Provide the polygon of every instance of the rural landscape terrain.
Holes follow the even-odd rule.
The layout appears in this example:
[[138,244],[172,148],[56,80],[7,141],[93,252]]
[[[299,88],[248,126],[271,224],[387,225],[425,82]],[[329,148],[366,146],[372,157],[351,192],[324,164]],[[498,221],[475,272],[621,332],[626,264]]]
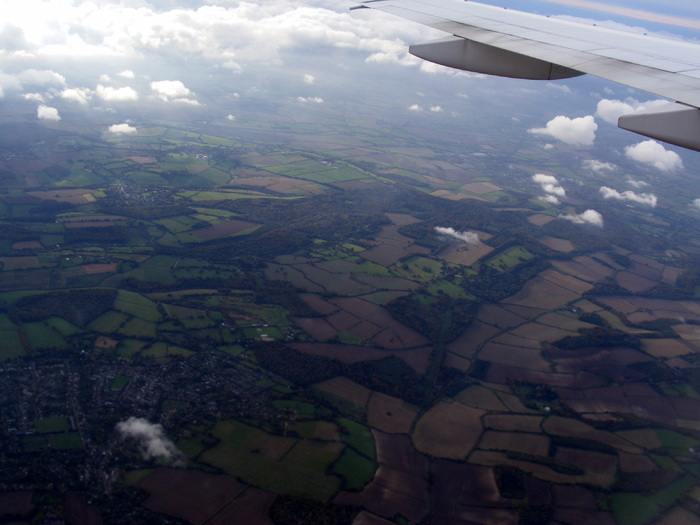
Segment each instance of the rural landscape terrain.
[[[570,146],[554,152],[522,143],[505,129],[498,139],[478,133],[480,122],[469,122],[469,136],[398,116],[373,117],[372,108],[304,104],[291,100],[256,109],[255,115],[201,120],[146,116],[110,133],[118,113],[97,111],[89,122],[65,112],[60,123],[4,118],[0,140],[0,520],[15,523],[224,523],[487,524],[525,523],[680,524],[700,521],[700,217],[674,175],[654,181],[662,202],[654,208],[601,199],[598,189],[610,175],[569,163]],[[536,175],[544,173],[568,186],[565,210],[542,198]]]

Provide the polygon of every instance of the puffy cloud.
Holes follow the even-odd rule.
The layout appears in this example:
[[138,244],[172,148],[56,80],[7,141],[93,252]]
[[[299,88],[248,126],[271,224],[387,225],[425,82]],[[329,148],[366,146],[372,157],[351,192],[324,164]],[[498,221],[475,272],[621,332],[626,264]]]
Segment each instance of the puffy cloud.
[[614,164],[608,162],[604,162],[592,159],[584,160],[583,164],[584,168],[598,173],[602,171],[613,171],[617,170],[617,166]]
[[149,459],[161,458],[166,459],[179,459],[181,454],[170,440],[165,435],[163,428],[160,424],[153,424],[143,418],[131,417],[116,424],[116,429],[123,438],[129,437],[138,441],[144,458]]
[[561,91],[568,94],[572,93],[571,89],[568,85],[564,84],[557,84],[553,82],[548,82],[545,87],[552,89]]
[[305,74],[304,77],[304,82],[308,84],[314,84],[315,80],[315,78],[313,75],[309,74]]
[[232,114],[228,114],[226,117],[226,119],[230,121],[234,121],[236,120],[236,116]]
[[137,92],[132,87],[122,87],[118,88],[106,86],[99,84],[96,89],[96,93],[99,98],[106,101],[133,101],[138,100],[139,96]]
[[603,227],[603,217],[599,212],[589,209],[580,214],[576,214],[560,215],[559,217],[563,219],[571,221],[577,224],[589,224],[600,227]]
[[541,174],[535,174],[531,179],[540,186],[545,193],[544,200],[553,204],[559,204],[559,198],[566,198],[566,192],[555,177],[551,175]]
[[126,135],[135,134],[139,131],[134,127],[126,123],[120,124],[115,124],[109,127],[107,131],[108,133],[116,135]]
[[93,95],[93,91],[87,88],[69,88],[63,90],[60,94],[61,98],[68,100],[77,102],[84,105],[88,104]]
[[318,97],[303,97],[299,96],[301,97],[297,97],[297,101],[304,103],[310,102],[313,103],[323,103],[324,101],[322,98]]
[[129,70],[124,70],[117,73],[117,77],[118,76],[129,79],[133,79],[135,78],[135,74],[133,71]]
[[420,105],[416,104],[412,104],[407,108],[411,111],[423,111],[423,109]]
[[[43,95],[39,93],[27,93],[22,95],[22,97],[26,100],[44,103],[45,99]],[[0,98],[2,98],[2,91],[0,88]]]
[[548,150],[550,150],[554,148],[554,145],[550,143],[548,143],[543,146],[543,149]]
[[598,102],[595,116],[600,118],[609,123],[616,125],[620,116],[642,111],[667,104],[668,101],[660,99],[642,102],[632,98],[627,98],[623,101],[619,100],[603,99]]
[[551,120],[547,123],[545,128],[531,128],[527,132],[537,135],[541,135],[550,136],[567,144],[579,146],[591,146],[595,139],[595,133],[598,127],[593,116],[588,116],[571,119],[565,116],[560,115]]
[[693,200],[692,205],[697,208],[700,209],[700,198],[697,198]]
[[436,105],[438,106],[430,106],[430,108],[429,108],[431,112],[436,113],[442,112],[444,110],[440,107],[442,106]]
[[37,116],[40,120],[57,121],[61,120],[58,110],[56,108],[47,106],[42,104],[43,105],[38,106],[37,111]]
[[5,73],[0,71],[0,98],[4,97],[7,91],[19,91],[24,89],[28,86],[34,87],[55,86],[66,86],[66,79],[61,75],[51,70],[26,69],[18,73]]
[[682,169],[683,165],[682,161],[679,155],[672,151],[666,149],[659,143],[653,140],[647,140],[625,148],[625,153],[627,157],[637,162],[651,165],[664,172],[670,172]]
[[625,181],[626,183],[635,188],[641,188],[645,187],[649,185],[647,182],[640,180],[635,180],[628,176],[628,177]]
[[479,244],[479,238],[477,233],[468,231],[460,232],[451,227],[442,227],[438,226],[434,228],[437,233],[443,235],[453,238],[467,244],[474,245]]
[[28,85],[36,86],[57,85],[63,86],[66,85],[66,80],[64,76],[51,70],[45,70],[27,69],[16,75],[17,79],[23,86]]
[[652,207],[656,207],[657,202],[657,198],[654,194],[648,193],[638,194],[629,190],[625,191],[621,193],[613,189],[603,185],[599,190],[604,199],[613,199],[634,202]]
[[192,93],[180,80],[169,81],[171,80],[166,80],[162,81],[151,82],[150,85],[151,90],[163,101],[169,101],[186,98]]

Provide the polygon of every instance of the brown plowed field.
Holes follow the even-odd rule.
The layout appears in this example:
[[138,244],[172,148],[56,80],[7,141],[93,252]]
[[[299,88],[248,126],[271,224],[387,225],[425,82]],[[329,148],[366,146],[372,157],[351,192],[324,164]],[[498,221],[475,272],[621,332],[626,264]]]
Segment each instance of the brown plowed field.
[[370,399],[367,411],[367,422],[369,426],[383,431],[389,433],[408,433],[412,426],[413,422],[417,415],[417,411],[408,407],[405,402],[400,399],[383,394],[375,392]]
[[351,380],[341,376],[313,385],[314,387],[346,400],[360,407],[365,407],[372,393],[372,391],[358,384]]
[[419,419],[411,437],[416,449],[434,457],[460,460],[466,458],[478,441],[483,429],[480,420],[485,411],[469,407],[457,402],[449,404],[441,402],[435,405]]
[[186,470],[160,467],[138,482],[137,486],[150,494],[143,504],[153,510],[181,518],[196,524],[203,524],[225,505],[247,487],[231,477],[224,475],[215,475],[196,470]]

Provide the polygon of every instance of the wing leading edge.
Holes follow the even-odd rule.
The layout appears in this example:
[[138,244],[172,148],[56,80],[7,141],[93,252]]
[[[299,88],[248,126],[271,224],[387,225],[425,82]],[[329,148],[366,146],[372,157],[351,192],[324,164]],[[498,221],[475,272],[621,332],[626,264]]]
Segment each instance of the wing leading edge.
[[410,46],[409,51],[418,57],[454,68],[507,77],[548,80],[566,78],[586,73],[652,93],[675,101],[653,110],[620,117],[618,127],[700,152],[700,46],[687,42],[616,30],[466,1],[454,0],[367,0],[361,6],[380,10],[418,22],[454,35],[444,39]]

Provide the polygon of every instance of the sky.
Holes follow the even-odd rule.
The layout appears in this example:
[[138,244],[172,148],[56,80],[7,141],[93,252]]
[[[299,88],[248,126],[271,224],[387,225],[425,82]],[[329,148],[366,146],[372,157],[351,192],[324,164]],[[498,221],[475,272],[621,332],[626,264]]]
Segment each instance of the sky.
[[[394,114],[398,112],[427,123],[452,120],[454,126],[465,126],[465,117],[497,128],[507,122],[520,137],[544,149],[576,148],[597,162],[590,169],[620,174],[620,165],[638,166],[648,181],[654,174],[678,174],[699,163],[696,155],[615,129],[618,116],[662,104],[656,97],[589,77],[547,84],[487,78],[426,63],[408,54],[408,44],[443,37],[444,33],[371,9],[349,11],[353,3],[343,0],[263,0],[255,3],[224,0],[25,0],[4,5],[0,31],[0,120],[21,116],[47,126],[65,126],[67,114],[91,116],[95,111],[116,108],[120,117],[104,130],[110,134],[128,134],[138,132],[131,119],[154,112],[233,119],[266,97],[289,100],[306,108],[364,100]],[[598,2],[591,0],[483,0],[488,3],[541,13],[624,22],[630,27],[695,39],[700,30],[689,27],[699,20],[698,8],[689,0],[670,3],[650,0]],[[641,197],[632,183],[627,182],[600,196],[635,203],[656,203],[652,197]],[[659,23],[652,13],[676,17],[686,22],[682,27]],[[544,199],[560,202],[563,196],[544,190]],[[642,181],[634,172],[625,181]]]

